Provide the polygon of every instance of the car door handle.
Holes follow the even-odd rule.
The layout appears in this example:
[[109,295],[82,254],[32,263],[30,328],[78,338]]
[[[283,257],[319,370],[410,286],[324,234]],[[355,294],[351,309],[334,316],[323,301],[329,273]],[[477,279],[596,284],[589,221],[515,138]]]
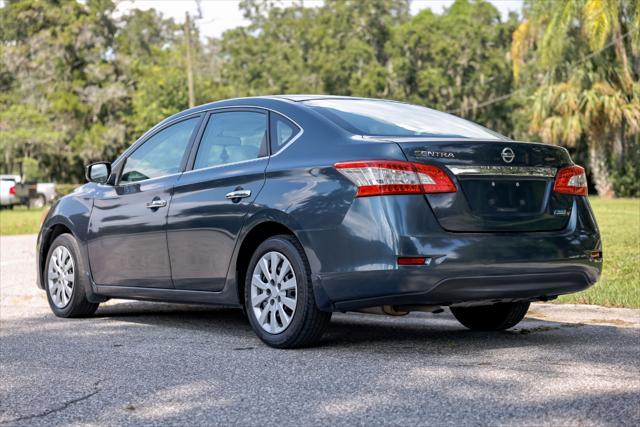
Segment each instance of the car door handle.
[[249,190],[236,190],[226,194],[225,197],[227,199],[236,199],[245,198],[251,196],[251,191]]
[[157,209],[163,207],[165,207],[167,204],[166,200],[156,199],[155,199],[150,202],[146,203],[146,207],[150,209]]

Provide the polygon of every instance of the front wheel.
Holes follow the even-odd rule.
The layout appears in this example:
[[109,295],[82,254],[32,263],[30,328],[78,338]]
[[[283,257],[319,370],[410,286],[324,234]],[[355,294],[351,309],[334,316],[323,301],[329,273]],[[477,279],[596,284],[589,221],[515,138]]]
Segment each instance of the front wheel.
[[515,302],[513,303],[500,303],[492,305],[482,306],[460,307],[451,307],[452,313],[461,324],[470,329],[475,330],[493,331],[509,329],[519,323],[525,316],[530,305],[530,302]]
[[293,236],[279,235],[266,240],[254,252],[246,273],[245,288],[245,307],[251,326],[260,339],[270,346],[278,348],[295,348],[309,346],[318,342],[330,321],[331,313],[321,311],[316,307],[310,276],[310,269],[303,250],[299,243]]
[[50,307],[56,316],[66,318],[91,316],[97,309],[100,304],[89,302],[86,296],[85,287],[89,285],[77,242],[71,234],[62,234],[53,241],[48,253],[44,273],[44,282]]

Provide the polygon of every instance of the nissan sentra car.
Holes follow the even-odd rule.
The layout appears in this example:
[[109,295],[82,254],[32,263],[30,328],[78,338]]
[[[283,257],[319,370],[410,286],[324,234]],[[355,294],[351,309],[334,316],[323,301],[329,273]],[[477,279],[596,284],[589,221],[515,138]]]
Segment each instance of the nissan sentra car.
[[566,149],[551,145],[514,141],[464,119],[419,106],[386,100],[302,95],[233,99],[202,105],[171,116],[149,130],[112,163],[100,162],[87,166],[87,183],[57,202],[45,217],[37,242],[39,287],[46,290],[50,307],[58,317],[92,316],[100,303],[112,298],[225,305],[243,308],[255,333],[268,345],[284,349],[316,344],[329,324],[332,312],[362,311],[399,315],[414,311],[439,312],[445,305],[466,328],[482,330],[501,330],[515,326],[525,316],[531,301],[545,301],[590,287],[600,278],[602,251],[598,228],[587,198],[585,169],[573,163]]

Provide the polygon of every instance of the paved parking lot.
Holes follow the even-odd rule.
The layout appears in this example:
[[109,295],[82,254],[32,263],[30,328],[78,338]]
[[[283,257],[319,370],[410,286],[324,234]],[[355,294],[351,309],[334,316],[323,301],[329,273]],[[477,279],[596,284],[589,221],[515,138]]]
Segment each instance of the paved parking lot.
[[497,334],[465,331],[449,314],[417,314],[396,318],[356,314],[337,314],[320,348],[286,351],[267,348],[254,335],[240,311],[222,308],[114,301],[100,307],[94,318],[79,320],[57,320],[48,309],[44,293],[35,288],[34,236],[0,237],[0,424],[20,425],[96,424],[100,425],[205,424],[275,425],[418,424],[477,425],[513,424],[522,425],[638,425],[640,421],[640,311],[599,309],[545,304],[535,305],[529,317],[515,329]]

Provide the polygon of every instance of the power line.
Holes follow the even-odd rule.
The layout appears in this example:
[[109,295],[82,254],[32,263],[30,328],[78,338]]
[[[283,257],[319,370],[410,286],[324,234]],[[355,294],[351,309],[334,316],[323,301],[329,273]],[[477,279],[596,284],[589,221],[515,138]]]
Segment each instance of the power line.
[[[531,88],[526,86],[517,89],[507,94],[496,97],[474,106],[463,108],[464,109],[459,108],[446,111],[448,113],[466,112],[470,110],[481,108],[500,102],[513,96],[524,90]],[[585,62],[605,50],[611,47],[616,43],[615,37],[614,39],[602,47],[602,48],[587,55],[575,62],[569,64],[569,63],[564,64],[564,66],[575,66]],[[636,30],[631,30],[621,36],[620,39],[623,40],[632,33],[640,29],[634,29]]]

